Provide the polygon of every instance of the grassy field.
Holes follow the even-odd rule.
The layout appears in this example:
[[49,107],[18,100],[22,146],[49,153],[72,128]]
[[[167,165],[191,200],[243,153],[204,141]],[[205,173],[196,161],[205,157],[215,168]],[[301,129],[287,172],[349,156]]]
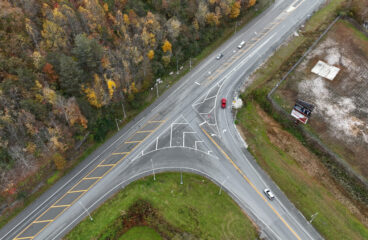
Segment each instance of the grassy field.
[[162,240],[161,236],[153,229],[152,229],[148,227],[134,227],[132,228],[119,238],[119,240]]
[[336,239],[368,239],[368,230],[352,213],[352,211],[358,213],[359,210],[343,196],[334,182],[328,175],[328,171],[319,162],[318,158],[312,154],[295,138],[290,134],[282,129],[273,119],[256,107],[255,103],[249,102],[245,108],[241,109],[238,114],[238,119],[242,128],[251,152],[255,157],[260,165],[270,176],[284,192],[287,196],[303,214],[309,220],[311,215],[319,212],[313,223],[314,227],[327,239],[335,240]]
[[164,173],[156,176],[158,180],[154,181],[151,176],[137,181],[128,186],[104,204],[92,214],[94,221],[92,222],[87,218],[72,230],[64,239],[106,239],[107,236],[121,237],[117,232],[124,232],[124,226],[130,225],[135,226],[129,222],[132,217],[125,218],[129,221],[120,228],[118,227],[126,216],[130,216],[130,212],[135,212],[132,207],[139,202],[143,201],[150,204],[150,207],[141,207],[141,203],[135,209],[149,209],[152,213],[142,222],[145,224],[136,224],[147,226],[153,229],[162,236],[164,236],[169,239],[182,239],[185,235],[189,240],[191,236],[197,239],[258,239],[258,232],[252,223],[236,204],[228,195],[224,194],[219,195],[219,188],[208,180],[202,177],[191,174],[183,174],[184,185],[180,185],[180,174],[176,173]]

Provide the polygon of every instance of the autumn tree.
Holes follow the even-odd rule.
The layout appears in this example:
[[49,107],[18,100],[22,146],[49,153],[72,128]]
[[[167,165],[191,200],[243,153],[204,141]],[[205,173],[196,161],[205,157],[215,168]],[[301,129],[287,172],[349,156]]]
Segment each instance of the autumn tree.
[[167,40],[165,40],[162,46],[162,49],[164,53],[170,52],[172,51],[172,47],[171,43]]
[[175,39],[179,36],[181,28],[181,23],[176,17],[172,17],[174,18],[171,18],[167,21],[165,26],[166,26],[168,33],[171,39]]
[[255,5],[256,1],[257,0],[249,0],[248,7],[251,7]]
[[46,20],[43,23],[43,29],[41,32],[41,34],[44,40],[43,42],[46,48],[50,50],[61,50],[66,49],[69,45],[68,37],[64,29],[52,21]]
[[59,153],[55,153],[52,157],[54,163],[57,169],[57,170],[61,171],[65,169],[66,165],[66,161],[64,157],[60,154]]
[[154,51],[153,50],[149,50],[147,54],[148,57],[151,61],[154,57]]
[[238,17],[240,13],[240,7],[241,9],[240,1],[235,1],[232,6],[231,8],[230,17],[230,18],[234,19]]

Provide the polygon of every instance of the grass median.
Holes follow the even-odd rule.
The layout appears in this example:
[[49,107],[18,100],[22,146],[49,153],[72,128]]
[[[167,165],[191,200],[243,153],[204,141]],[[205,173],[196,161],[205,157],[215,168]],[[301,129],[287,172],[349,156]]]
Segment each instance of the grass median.
[[[65,238],[69,240],[74,239],[136,239],[131,237],[143,231],[146,236],[152,236],[152,240],[158,234],[164,239],[254,239],[258,239],[258,232],[256,228],[239,207],[226,193],[219,194],[219,187],[207,179],[197,175],[183,173],[183,184],[180,185],[180,173],[164,173],[156,175],[156,181],[151,177],[144,178],[129,185],[91,214],[94,220],[92,222],[87,218],[74,228]],[[144,229],[135,229],[144,225]]]

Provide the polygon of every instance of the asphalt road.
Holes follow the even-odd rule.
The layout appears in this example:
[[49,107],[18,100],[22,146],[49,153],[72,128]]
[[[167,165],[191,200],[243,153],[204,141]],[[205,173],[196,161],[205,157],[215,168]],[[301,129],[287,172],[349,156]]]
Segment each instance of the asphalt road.
[[[98,149],[70,173],[0,230],[0,239],[59,239],[114,193],[138,178],[164,171],[181,171],[194,172],[205,176],[222,186],[259,226],[263,236],[272,239],[322,239],[319,234],[289,201],[273,182],[258,166],[247,150],[234,125],[233,116],[229,107],[220,109],[220,99],[226,97],[230,103],[245,78],[282,44],[324,0],[276,0],[272,6],[225,43],[216,51],[171,88],[152,105]],[[265,187],[272,189],[276,196],[275,200],[269,201],[262,192]],[[235,47],[243,40],[247,43],[240,49]],[[221,52],[225,55],[222,59],[216,60],[216,55]]]

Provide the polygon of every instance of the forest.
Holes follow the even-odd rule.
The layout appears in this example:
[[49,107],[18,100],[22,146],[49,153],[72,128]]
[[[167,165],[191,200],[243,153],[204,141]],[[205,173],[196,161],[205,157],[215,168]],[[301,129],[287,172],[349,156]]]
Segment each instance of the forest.
[[50,172],[67,168],[74,159],[76,150],[83,151],[87,146],[79,144],[87,138],[89,142],[102,142],[115,125],[115,118],[122,119],[122,102],[128,109],[140,109],[148,90],[155,84],[155,79],[165,76],[175,69],[177,65],[200,53],[202,49],[216,39],[221,31],[256,4],[256,0],[0,0],[0,195],[1,201],[25,195],[18,188],[19,183],[32,176],[43,177],[37,173],[43,168]]

